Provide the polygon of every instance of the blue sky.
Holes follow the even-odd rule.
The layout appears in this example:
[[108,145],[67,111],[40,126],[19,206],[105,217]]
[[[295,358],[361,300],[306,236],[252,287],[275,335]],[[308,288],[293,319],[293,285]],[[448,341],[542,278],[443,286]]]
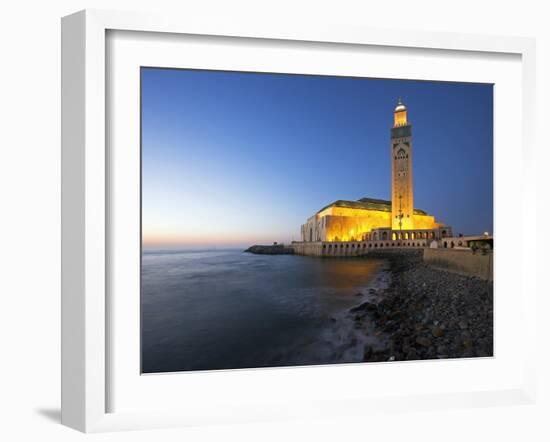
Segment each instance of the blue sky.
[[255,243],[299,239],[299,226],[320,208],[337,199],[355,200],[364,197],[391,199],[390,129],[398,96],[406,103],[413,132],[413,170],[415,207],[428,211],[439,221],[452,225],[455,233],[474,234],[493,230],[493,85],[458,83],[296,75],[142,68],[142,162],[143,228],[144,244],[154,246],[240,246]]

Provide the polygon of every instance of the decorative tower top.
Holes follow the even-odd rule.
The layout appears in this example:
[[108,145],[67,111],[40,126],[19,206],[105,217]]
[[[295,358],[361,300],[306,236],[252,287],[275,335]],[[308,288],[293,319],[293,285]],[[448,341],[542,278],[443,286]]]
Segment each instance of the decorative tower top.
[[404,126],[408,124],[407,119],[407,110],[406,106],[402,103],[401,98],[398,98],[398,103],[394,111],[394,127]]

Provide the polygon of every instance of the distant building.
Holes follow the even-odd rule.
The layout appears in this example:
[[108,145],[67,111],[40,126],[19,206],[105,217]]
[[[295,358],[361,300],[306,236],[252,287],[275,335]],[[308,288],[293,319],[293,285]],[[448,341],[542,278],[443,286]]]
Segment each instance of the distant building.
[[464,249],[464,248],[473,250],[474,251],[478,250],[485,251],[493,250],[493,236],[486,233],[483,235],[471,235],[465,236],[461,235],[458,237],[446,237],[439,242],[438,247],[449,248]]
[[366,197],[356,201],[338,200],[322,208],[301,226],[301,243],[318,243],[315,247],[307,246],[298,249],[298,253],[310,254],[307,250],[322,250],[333,249],[332,243],[342,243],[341,249],[351,249],[349,244],[345,248],[343,243],[364,243],[365,244],[353,244],[352,249],[360,248],[385,247],[428,247],[431,241],[438,240],[452,235],[452,228],[447,225],[437,222],[433,216],[418,208],[414,208],[412,166],[412,127],[407,118],[407,109],[400,99],[394,111],[394,123],[391,129],[391,141],[390,146],[392,177],[392,201],[383,200]]

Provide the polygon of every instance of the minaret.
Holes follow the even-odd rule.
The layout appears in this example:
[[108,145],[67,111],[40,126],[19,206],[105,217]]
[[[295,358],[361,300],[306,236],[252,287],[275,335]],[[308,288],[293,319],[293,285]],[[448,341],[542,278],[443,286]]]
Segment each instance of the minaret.
[[414,208],[413,203],[412,159],[412,141],[411,126],[407,120],[407,107],[399,100],[394,112],[394,125],[391,131],[391,153],[392,175],[392,230],[408,230],[414,228],[413,215]]

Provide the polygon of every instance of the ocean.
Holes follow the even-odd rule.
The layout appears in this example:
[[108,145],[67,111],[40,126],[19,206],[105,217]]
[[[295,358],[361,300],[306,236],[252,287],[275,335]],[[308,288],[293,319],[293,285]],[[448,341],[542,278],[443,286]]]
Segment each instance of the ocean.
[[370,288],[386,284],[387,274],[384,261],[370,258],[316,258],[293,255],[256,255],[237,250],[144,250],[142,257],[141,284],[141,330],[142,372],[147,373],[285,366],[362,362],[365,344],[377,346],[377,338],[356,327],[348,310],[370,298]]

